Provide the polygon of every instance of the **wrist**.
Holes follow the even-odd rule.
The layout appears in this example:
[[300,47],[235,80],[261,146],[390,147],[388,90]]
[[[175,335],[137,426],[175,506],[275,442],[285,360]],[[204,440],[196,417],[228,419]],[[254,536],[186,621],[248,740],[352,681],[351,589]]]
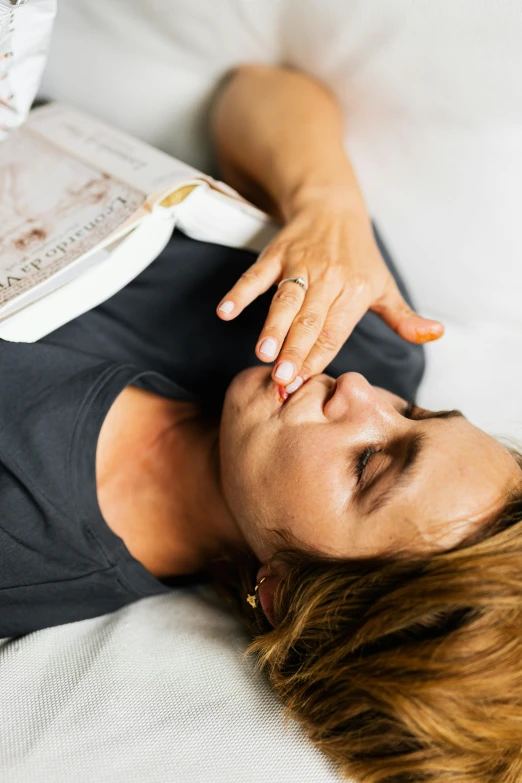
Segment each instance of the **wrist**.
[[305,157],[299,170],[294,170],[292,178],[288,180],[286,190],[279,202],[281,211],[287,221],[298,212],[315,204],[326,204],[333,209],[337,207],[351,211],[365,210],[365,206],[363,196],[351,165],[343,150],[341,154],[330,148],[320,159]]
[[297,187],[289,193],[288,197],[280,202],[280,208],[286,222],[290,220],[300,211],[315,206],[352,213],[358,213],[366,215],[367,211],[363,196],[357,183],[353,181],[333,180],[327,181],[309,181]]

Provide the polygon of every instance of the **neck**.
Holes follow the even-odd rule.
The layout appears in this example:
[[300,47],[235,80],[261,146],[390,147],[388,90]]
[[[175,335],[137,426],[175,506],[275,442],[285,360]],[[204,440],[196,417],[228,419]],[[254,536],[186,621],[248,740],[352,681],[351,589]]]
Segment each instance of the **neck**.
[[[219,421],[203,417],[199,412],[180,421],[166,434],[163,446],[171,458],[171,476],[175,475],[175,481],[170,480],[170,496],[177,512],[171,515],[170,528],[174,544],[173,574],[189,573],[205,569],[210,560],[224,555],[234,546],[245,546],[244,538],[233,517],[224,498],[221,485],[219,438]],[[162,464],[168,465],[168,456]]]
[[110,528],[122,538],[130,553],[158,578],[204,571],[210,560],[225,555],[232,546],[244,546],[244,539],[224,499],[220,480],[219,421],[204,417],[195,404],[172,401],[133,387],[128,387],[113,404],[105,420],[99,437],[96,464],[98,500],[102,514]]

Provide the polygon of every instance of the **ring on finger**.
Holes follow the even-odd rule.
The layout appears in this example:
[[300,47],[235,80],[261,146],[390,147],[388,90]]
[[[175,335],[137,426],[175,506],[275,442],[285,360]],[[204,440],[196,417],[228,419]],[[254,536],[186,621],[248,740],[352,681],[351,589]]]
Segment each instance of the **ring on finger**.
[[278,288],[284,283],[288,282],[292,282],[297,284],[302,287],[305,292],[309,289],[308,288],[306,284],[306,282],[303,277],[293,277],[295,278],[289,277],[291,278],[286,278],[279,282],[278,286],[276,287]]

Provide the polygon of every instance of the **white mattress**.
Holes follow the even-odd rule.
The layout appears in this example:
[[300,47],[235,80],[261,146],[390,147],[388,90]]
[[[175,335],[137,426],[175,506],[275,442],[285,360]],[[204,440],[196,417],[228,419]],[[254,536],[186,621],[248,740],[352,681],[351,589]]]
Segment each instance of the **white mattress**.
[[[433,4],[408,0],[292,0],[117,0],[95,4],[88,0],[62,0],[42,94],[83,107],[199,167],[213,171],[206,120],[209,100],[227,69],[243,61],[288,63],[321,77],[337,95],[347,116],[346,142],[372,214],[422,313],[443,320],[448,330],[442,340],[427,346],[428,366],[418,401],[434,408],[460,407],[472,421],[491,432],[522,437],[520,390],[522,386],[522,222],[520,218],[520,183],[522,179],[522,104],[518,85],[522,66],[522,5],[512,0],[439,0]],[[334,769],[307,741],[298,726],[283,727],[281,707],[240,656],[247,641],[236,621],[208,601],[208,587],[143,600],[109,616],[41,632],[0,646],[2,725],[0,736],[0,766],[4,783],[158,782],[163,781],[243,783],[269,781],[328,783],[339,780]]]

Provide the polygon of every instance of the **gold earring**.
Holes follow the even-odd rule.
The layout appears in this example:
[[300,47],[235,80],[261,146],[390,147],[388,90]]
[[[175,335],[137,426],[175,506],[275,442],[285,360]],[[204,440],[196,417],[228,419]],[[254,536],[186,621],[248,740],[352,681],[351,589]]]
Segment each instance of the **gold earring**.
[[257,594],[259,587],[266,578],[266,576],[265,575],[255,587],[254,594],[252,595],[247,595],[246,599],[249,604],[254,608],[257,608],[258,604],[258,596]]

